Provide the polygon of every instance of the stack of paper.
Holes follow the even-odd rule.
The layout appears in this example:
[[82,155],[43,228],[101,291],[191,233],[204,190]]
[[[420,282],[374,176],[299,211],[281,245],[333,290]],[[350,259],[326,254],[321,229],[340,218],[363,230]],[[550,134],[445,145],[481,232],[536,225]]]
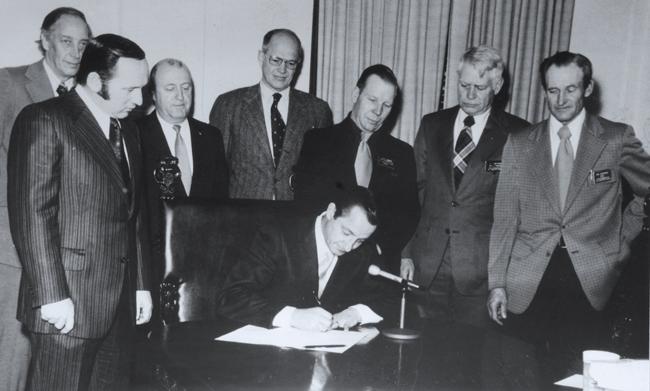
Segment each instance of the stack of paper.
[[[649,360],[636,360],[624,359],[610,362],[592,362],[590,370],[591,375],[600,389],[611,391],[646,391],[650,390],[650,364]],[[582,375],[576,374],[555,383],[557,385],[568,387],[582,388]]]
[[261,327],[248,325],[214,339],[221,341],[294,348],[324,351],[338,353],[342,353],[367,336],[367,332],[333,330],[325,332],[318,332],[306,331],[293,328],[278,328],[268,329]]

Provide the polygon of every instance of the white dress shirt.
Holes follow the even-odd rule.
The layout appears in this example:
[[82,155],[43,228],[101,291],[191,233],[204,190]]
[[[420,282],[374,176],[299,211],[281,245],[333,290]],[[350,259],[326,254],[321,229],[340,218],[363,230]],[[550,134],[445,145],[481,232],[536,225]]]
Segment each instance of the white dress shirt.
[[[569,140],[573,149],[574,155],[573,153],[574,159],[577,151],[582,129],[586,115],[584,107],[581,111],[567,126],[570,130],[571,136]],[[552,163],[554,166],[560,143],[560,139],[558,133],[559,129],[564,125],[551,115],[549,119],[549,131],[552,159]]]
[[47,76],[53,91],[55,97],[58,96],[57,89],[61,83],[67,88],[69,92],[75,85],[75,80],[72,76],[63,82],[60,79],[54,72],[48,63],[46,59],[43,59],[43,63],[45,70]]
[[[318,291],[318,298],[319,300],[325,288],[338,261],[338,257],[331,252],[324,238],[322,227],[322,219],[325,214],[325,212],[316,218],[314,227],[316,242],[316,246],[318,262],[318,274],[319,278]],[[375,323],[384,319],[364,304],[357,304],[350,307],[357,310],[361,318],[361,324],[370,323]],[[291,318],[296,308],[291,306],[286,306],[274,317],[272,325],[278,327],[290,327]]]
[[[163,119],[161,117],[156,110],[156,115],[163,131],[163,133],[172,156],[176,157],[175,146],[176,134],[177,134],[173,127],[174,125],[167,122]],[[181,136],[185,144],[188,154],[190,170],[193,174],[194,169],[193,164],[193,155],[191,134],[188,120],[186,119],[179,123]]]
[[288,116],[290,88],[278,92],[267,86],[263,79],[260,83],[260,89],[264,116],[267,136],[272,157],[275,158],[273,150],[272,130],[271,123],[271,116],[270,111],[274,100],[273,96],[275,93],[279,93],[283,96],[279,101],[277,106],[286,126]]
[[[477,146],[486,124],[488,118],[491,111],[489,108],[487,111],[479,115],[473,116],[474,120],[474,125],[471,126],[471,132],[472,140],[475,146]],[[456,143],[459,137],[461,131],[465,128],[464,121],[469,115],[462,110],[462,108],[459,108],[454,125],[453,134],[453,148],[455,148]]]

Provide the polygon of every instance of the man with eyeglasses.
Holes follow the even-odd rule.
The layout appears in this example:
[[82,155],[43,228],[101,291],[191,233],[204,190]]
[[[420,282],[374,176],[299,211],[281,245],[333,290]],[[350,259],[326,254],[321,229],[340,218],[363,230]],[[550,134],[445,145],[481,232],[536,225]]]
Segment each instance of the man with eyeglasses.
[[71,7],[61,7],[53,10],[45,16],[41,26],[38,46],[44,58],[29,65],[0,69],[0,149],[0,234],[0,390],[21,390],[25,387],[30,354],[29,340],[21,330],[21,325],[16,316],[21,267],[10,235],[6,194],[6,184],[7,178],[6,165],[8,145],[13,124],[19,112],[27,105],[65,94],[75,86],[75,76],[79,68],[80,58],[91,35],[91,31],[82,12]]
[[293,88],[292,83],[303,59],[303,51],[300,40],[293,31],[286,29],[274,29],[265,34],[262,47],[258,54],[258,60],[263,74],[259,84],[234,90],[221,95],[216,99],[210,114],[210,124],[221,130],[230,171],[230,181],[229,194],[231,198],[293,200],[290,177],[301,146],[304,132],[312,128],[329,127],[332,123],[332,114],[328,104],[322,100]]

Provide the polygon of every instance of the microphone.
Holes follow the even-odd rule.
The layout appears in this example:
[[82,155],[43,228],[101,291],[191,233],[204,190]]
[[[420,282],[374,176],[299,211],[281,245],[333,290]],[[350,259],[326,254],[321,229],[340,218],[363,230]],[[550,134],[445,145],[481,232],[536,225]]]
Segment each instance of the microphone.
[[384,271],[377,266],[373,264],[371,264],[368,269],[368,274],[375,276],[379,275],[380,276],[398,283],[402,284],[405,282],[411,288],[423,290],[423,288],[409,280],[404,279],[400,277]]

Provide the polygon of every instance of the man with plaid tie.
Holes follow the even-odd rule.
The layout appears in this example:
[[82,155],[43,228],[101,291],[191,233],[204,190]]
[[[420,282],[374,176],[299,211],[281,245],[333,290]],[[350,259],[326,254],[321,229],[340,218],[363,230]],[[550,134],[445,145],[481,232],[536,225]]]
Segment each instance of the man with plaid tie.
[[424,318],[447,319],[483,327],[490,323],[486,312],[488,244],[495,190],[500,168],[502,149],[508,134],[529,125],[526,121],[493,107],[493,101],[503,85],[503,60],[495,49],[485,46],[471,47],[462,57],[458,69],[458,106],[423,116],[414,145],[421,216],[415,235],[403,252],[401,271],[403,277],[413,279],[428,288],[425,293],[416,297],[419,315]]

